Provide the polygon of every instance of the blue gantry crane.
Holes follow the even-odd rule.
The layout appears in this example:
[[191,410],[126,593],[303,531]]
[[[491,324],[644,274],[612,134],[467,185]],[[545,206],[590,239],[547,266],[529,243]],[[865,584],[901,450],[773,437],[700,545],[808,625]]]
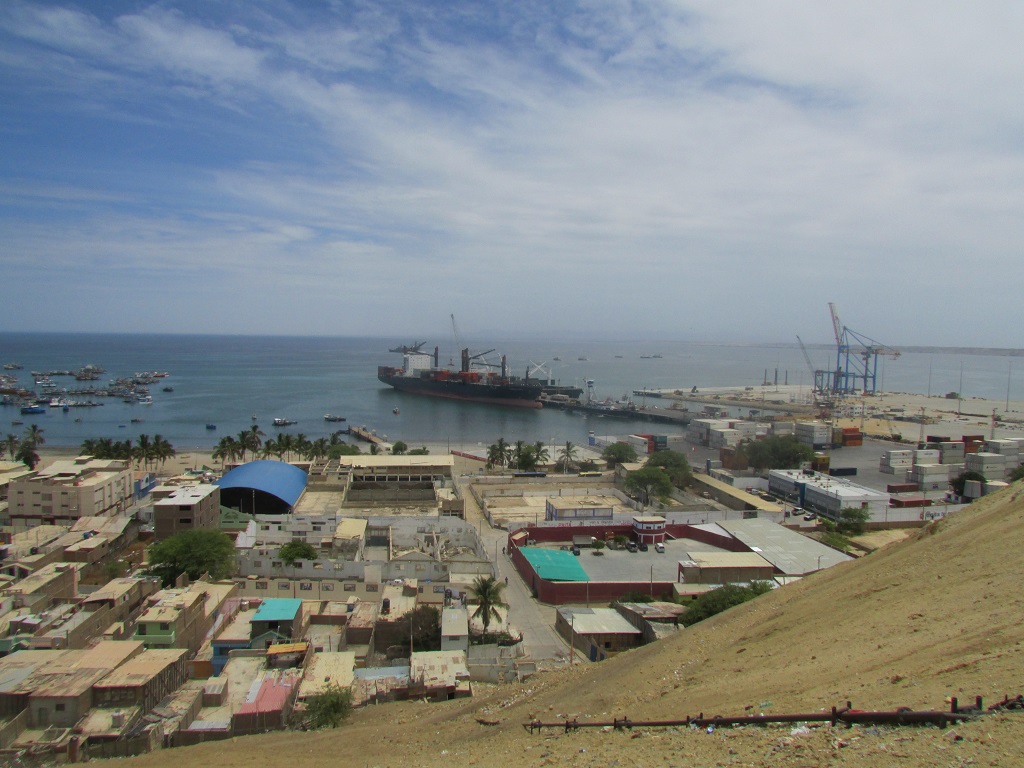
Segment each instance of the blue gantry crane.
[[819,370],[815,372],[815,389],[820,392],[830,392],[840,396],[847,394],[874,394],[877,390],[877,378],[878,360],[879,356],[895,359],[900,356],[900,351],[854,331],[841,323],[835,303],[829,302],[829,306],[837,348],[836,362],[833,371]]

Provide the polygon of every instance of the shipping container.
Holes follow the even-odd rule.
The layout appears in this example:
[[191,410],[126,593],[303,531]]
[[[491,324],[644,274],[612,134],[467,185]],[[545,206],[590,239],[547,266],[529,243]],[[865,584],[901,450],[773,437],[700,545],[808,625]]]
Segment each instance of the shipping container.
[[857,475],[857,468],[853,467],[847,467],[843,468],[839,467],[830,467],[828,471],[828,475],[839,477],[853,476]]
[[896,493],[905,493],[919,491],[918,483],[894,483],[886,485],[886,491],[891,494]]

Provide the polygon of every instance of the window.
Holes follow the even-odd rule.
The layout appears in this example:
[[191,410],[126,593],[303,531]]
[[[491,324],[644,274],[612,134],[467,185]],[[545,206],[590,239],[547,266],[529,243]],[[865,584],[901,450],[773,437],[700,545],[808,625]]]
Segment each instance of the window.
[[288,590],[292,587],[291,586],[290,582],[285,581],[283,582],[279,582],[278,585],[278,589],[281,590]]
[[300,582],[300,590],[305,591],[311,591],[313,586],[311,582]]
[[321,583],[321,590],[324,591],[333,591],[333,586],[335,586],[331,583],[327,582],[328,583]]
[[367,593],[374,593],[378,592],[379,585],[375,584],[367,584],[365,587]]
[[272,561],[272,567],[275,568],[281,568],[284,562],[280,561]]
[[356,591],[356,585],[351,583],[348,583],[344,584],[344,591],[347,592],[352,592]]
[[65,704],[63,703],[56,703],[54,708],[56,712],[61,712],[65,711]]
[[437,594],[440,594],[445,592],[446,590],[444,586],[445,585],[434,585],[433,588],[433,592]]
[[165,622],[161,622],[160,625],[160,630],[165,631],[169,630],[169,623]]
[[192,523],[192,518],[180,518],[179,520],[179,524],[182,525],[191,525]]
[[262,566],[262,561],[260,560],[256,560],[253,564],[255,568],[261,568]]
[[147,634],[147,624],[138,624],[137,629],[137,634],[143,636]]
[[257,590],[266,590],[268,587],[268,583],[265,581],[258,581],[254,584]]

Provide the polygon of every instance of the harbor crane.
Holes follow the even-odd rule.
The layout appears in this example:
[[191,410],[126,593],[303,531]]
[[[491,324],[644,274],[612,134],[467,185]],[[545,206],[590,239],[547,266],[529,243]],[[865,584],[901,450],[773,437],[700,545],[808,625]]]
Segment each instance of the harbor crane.
[[819,375],[820,372],[815,369],[805,345],[798,334],[796,337],[812,379],[815,383],[812,393],[813,404],[819,409],[818,418],[831,421],[832,415],[832,411],[834,404],[832,394],[828,391],[820,389],[818,385]]
[[873,395],[877,390],[877,370],[879,357],[897,358],[901,355],[898,350],[852,330],[841,322],[835,303],[828,302],[837,350],[835,368],[830,371],[815,371],[815,389],[841,396],[847,394]]

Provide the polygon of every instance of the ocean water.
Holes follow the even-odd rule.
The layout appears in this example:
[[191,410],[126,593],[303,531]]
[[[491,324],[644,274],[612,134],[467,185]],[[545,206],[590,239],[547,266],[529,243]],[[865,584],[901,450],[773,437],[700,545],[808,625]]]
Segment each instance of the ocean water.
[[[414,447],[427,442],[463,447],[488,444],[499,438],[549,444],[585,443],[589,432],[613,434],[670,429],[644,422],[583,416],[552,409],[522,409],[443,400],[397,392],[376,380],[376,366],[399,364],[401,357],[387,350],[409,339],[76,334],[0,334],[0,363],[19,362],[25,369],[17,372],[21,386],[34,387],[29,371],[74,370],[91,363],[107,370],[98,383],[142,371],[166,371],[171,375],[151,387],[153,405],[126,404],[113,397],[97,408],[50,409],[45,415],[23,416],[13,406],[0,410],[0,434],[19,433],[32,422],[43,428],[47,445],[73,447],[88,438],[134,439],[140,434],[160,434],[180,451],[211,447],[224,435],[236,435],[256,422],[268,436],[283,431],[270,425],[275,416],[298,422],[284,431],[314,439],[349,425],[364,426]],[[494,341],[465,339],[474,352],[496,347],[507,356],[512,372],[521,375],[534,364],[545,364],[560,383],[583,385],[592,378],[598,398],[619,398],[637,389],[762,385],[764,379],[809,387],[811,376],[797,344],[753,345],[682,342],[560,341]],[[1005,355],[931,352],[905,352],[899,359],[879,361],[879,389],[890,391],[941,394],[962,389],[965,397],[1024,400],[1024,359]],[[833,367],[835,351],[822,345],[808,349],[816,369]],[[438,338],[443,362],[454,355],[454,342]],[[348,423],[334,424],[322,420],[325,413],[345,416]],[[56,378],[60,386],[81,386],[72,378]],[[174,386],[174,393],[161,392],[164,385]],[[498,352],[487,359],[498,362]]]

